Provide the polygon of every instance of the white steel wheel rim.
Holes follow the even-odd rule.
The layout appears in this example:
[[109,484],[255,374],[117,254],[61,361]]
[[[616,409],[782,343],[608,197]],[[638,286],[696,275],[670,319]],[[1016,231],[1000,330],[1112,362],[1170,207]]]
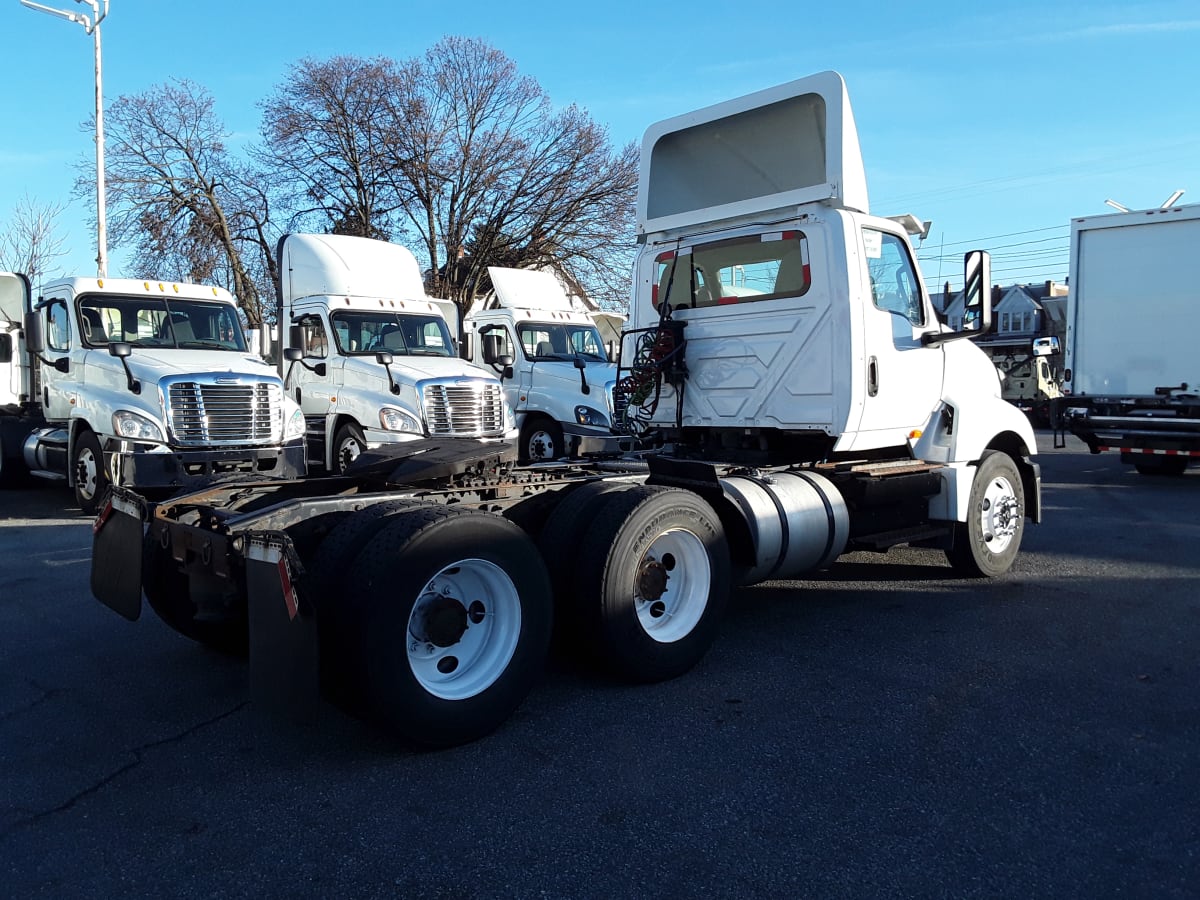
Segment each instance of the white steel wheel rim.
[[555,443],[552,435],[544,429],[539,429],[530,435],[527,447],[529,458],[533,460],[550,460],[554,458]]
[[1008,478],[1001,476],[993,476],[987,485],[981,503],[980,520],[981,532],[985,545],[992,554],[1003,554],[1016,537],[1020,524],[1022,512],[1013,487]]
[[[445,700],[464,700],[477,695],[493,685],[506,670],[514,655],[521,631],[522,615],[519,592],[511,577],[499,566],[483,559],[466,559],[445,567],[424,585],[410,614],[406,639],[408,664],[416,680],[428,693]],[[465,626],[458,638],[444,647],[430,640],[429,628],[421,623],[439,608],[452,610],[456,601],[466,614]],[[450,635],[435,635],[444,643],[454,637],[452,627]]]
[[[671,529],[656,537],[638,562],[634,575],[634,599],[639,624],[648,636],[660,643],[671,643],[686,637],[695,629],[706,609],[711,588],[712,572],[707,550],[702,539],[693,533],[683,529]],[[660,582],[665,575],[665,586]]]
[[362,451],[362,447],[356,438],[351,437],[343,441],[338,450],[338,457],[341,470],[343,471],[358,458]]
[[97,488],[98,476],[98,462],[90,448],[85,447],[81,449],[77,459],[76,480],[81,496],[89,500],[95,496]]

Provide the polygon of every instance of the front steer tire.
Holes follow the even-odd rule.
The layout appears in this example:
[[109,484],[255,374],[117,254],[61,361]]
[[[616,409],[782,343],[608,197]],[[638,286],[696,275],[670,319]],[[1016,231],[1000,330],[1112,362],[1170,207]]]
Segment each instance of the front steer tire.
[[1007,572],[1016,559],[1024,532],[1026,515],[1023,483],[1015,462],[1002,451],[984,451],[972,483],[968,506],[967,522],[955,524],[952,547],[945,553],[954,570],[968,577],[996,577]]
[[431,505],[394,515],[357,556],[344,592],[362,605],[357,635],[359,684],[370,720],[412,744],[428,747],[448,747],[473,741],[495,730],[522,702],[543,670],[551,632],[553,609],[548,575],[535,546],[519,527],[494,514]]

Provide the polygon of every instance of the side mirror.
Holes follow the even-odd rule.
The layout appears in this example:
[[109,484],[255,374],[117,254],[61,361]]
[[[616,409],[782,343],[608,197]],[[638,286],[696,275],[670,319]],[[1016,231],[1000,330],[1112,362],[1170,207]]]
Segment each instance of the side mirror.
[[474,355],[474,336],[469,333],[462,335],[459,341],[459,357],[465,360],[471,360]]
[[115,341],[108,344],[108,349],[111,356],[121,359],[130,358],[132,351],[132,347],[129,342],[119,341]]
[[301,351],[301,356],[303,356],[304,337],[303,328],[297,325],[293,325],[289,327],[289,333],[288,344],[290,348],[299,348]]
[[[481,335],[482,345],[482,356],[485,363],[491,365],[501,365],[500,361],[500,335],[494,332],[490,332]],[[512,362],[510,356],[508,365]]]
[[35,355],[43,354],[45,348],[41,317],[37,312],[29,312],[25,314],[23,326],[25,334],[25,342],[27,351]]
[[303,357],[303,350],[295,346],[286,348],[283,352],[283,357],[285,361],[292,363],[300,361]]
[[400,393],[400,387],[394,380],[390,371],[390,366],[393,361],[393,357],[391,353],[386,351],[378,351],[375,356],[377,363],[383,366],[388,376],[389,384],[389,388],[392,394],[397,395]]
[[573,360],[573,364],[575,368],[582,370],[586,369],[586,363],[580,354],[576,354]]
[[393,357],[391,353],[386,351],[380,351],[375,354],[375,357],[377,363],[386,367],[391,365],[393,361]]
[[986,335],[991,331],[993,323],[991,299],[991,281],[990,256],[986,251],[974,250],[964,255],[964,311],[962,327],[959,331],[936,331],[923,334],[921,340],[924,345],[933,345],[960,338]]
[[978,336],[990,333],[992,325],[990,254],[981,250],[975,250],[967,253],[964,258],[964,317],[963,330]]

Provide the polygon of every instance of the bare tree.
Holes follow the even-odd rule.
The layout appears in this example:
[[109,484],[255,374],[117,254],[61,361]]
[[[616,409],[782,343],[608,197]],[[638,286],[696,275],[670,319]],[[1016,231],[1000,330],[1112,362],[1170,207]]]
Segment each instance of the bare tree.
[[[134,245],[137,265],[146,275],[222,284],[235,294],[250,325],[257,326],[264,320],[261,297],[265,283],[275,276],[267,195],[254,171],[231,155],[227,146],[228,134],[215,115],[211,96],[200,86],[185,80],[154,87],[142,94],[117,98],[106,111],[109,229],[114,242]],[[93,184],[83,168],[75,190],[85,194]]]
[[34,282],[46,274],[53,261],[64,255],[63,242],[57,231],[57,220],[65,208],[65,204],[59,203],[38,204],[26,194],[14,207],[11,217],[0,232],[0,269],[24,273]]
[[388,147],[394,143],[394,116],[403,112],[395,104],[402,72],[392,60],[339,56],[323,61],[306,58],[295,64],[269,99],[263,103],[263,147],[255,151],[255,158],[282,192],[282,199],[296,222],[309,222],[337,233],[387,239],[395,233],[394,214],[401,204],[388,170],[394,163]]
[[552,266],[596,300],[624,298],[633,248],[633,212],[638,160],[633,144],[614,152],[605,131],[575,106],[556,112],[535,79],[520,75],[513,60],[480,40],[450,36],[419,58],[402,62],[341,56],[325,61],[303,59],[264,105],[263,146],[255,155],[282,191],[292,220],[337,232],[412,241],[423,258],[431,292],[466,305],[488,286],[487,265]]
[[535,79],[519,75],[515,63],[502,52],[475,38],[448,37],[407,66],[396,84],[407,92],[397,96],[392,170],[413,231],[420,236],[428,258],[431,289],[465,307],[488,285],[486,267],[498,263],[517,266],[550,265],[599,301],[623,299],[632,253],[638,154],[633,144],[614,152],[605,131],[575,106],[556,113]]

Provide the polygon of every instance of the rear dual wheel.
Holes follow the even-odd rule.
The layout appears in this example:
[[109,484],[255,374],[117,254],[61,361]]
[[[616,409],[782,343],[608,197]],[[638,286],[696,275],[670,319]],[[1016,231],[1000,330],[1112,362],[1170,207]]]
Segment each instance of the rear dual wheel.
[[638,682],[654,682],[676,677],[694,666],[712,645],[731,589],[729,551],[721,521],[711,506],[694,492],[676,488],[640,485],[600,495],[580,507],[584,535],[570,562],[572,576],[559,579],[558,607],[575,625],[575,634],[600,664],[619,677]]
[[535,546],[519,528],[499,516],[475,511],[422,504],[389,516],[355,556],[340,594],[340,665],[354,694],[349,705],[394,734],[419,745],[441,747],[464,743],[486,735],[508,718],[528,693],[542,670],[551,628],[552,608],[548,577]]

